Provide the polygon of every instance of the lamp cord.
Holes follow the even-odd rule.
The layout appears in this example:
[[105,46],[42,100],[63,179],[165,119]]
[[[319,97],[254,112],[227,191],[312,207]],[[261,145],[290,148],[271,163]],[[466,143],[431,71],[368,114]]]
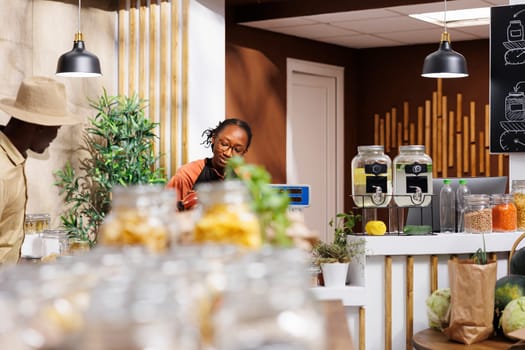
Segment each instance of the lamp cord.
[[78,33],[81,33],[81,21],[80,23],[81,19],[81,0],[79,0],[78,13]]
[[444,31],[447,32],[447,17],[446,19],[447,13],[447,2],[448,1],[444,0],[444,5],[445,9],[444,14]]

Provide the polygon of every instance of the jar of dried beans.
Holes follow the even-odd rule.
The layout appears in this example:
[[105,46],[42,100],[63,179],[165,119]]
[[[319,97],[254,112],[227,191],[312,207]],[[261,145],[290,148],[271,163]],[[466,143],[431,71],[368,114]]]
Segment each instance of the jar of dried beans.
[[517,210],[515,205],[513,202],[513,194],[493,194],[492,197],[493,205],[492,209],[493,231],[498,232],[512,232],[517,230]]
[[466,207],[464,218],[465,233],[488,233],[492,232],[492,210],[490,206],[490,195],[478,194],[476,195],[471,195],[465,196]]
[[512,180],[512,191],[514,203],[517,209],[517,230],[525,230],[525,180]]

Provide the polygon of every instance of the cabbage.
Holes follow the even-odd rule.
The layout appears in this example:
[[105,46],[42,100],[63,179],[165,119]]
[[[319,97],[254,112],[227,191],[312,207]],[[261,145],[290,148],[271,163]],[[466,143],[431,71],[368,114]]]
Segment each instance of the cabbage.
[[427,315],[429,323],[429,327],[440,330],[442,330],[447,327],[448,327],[450,319],[450,303],[451,299],[450,288],[436,289],[426,300],[427,311]]
[[504,309],[501,317],[500,321],[503,331],[505,335],[513,331],[521,328],[525,328],[525,295],[509,302]]

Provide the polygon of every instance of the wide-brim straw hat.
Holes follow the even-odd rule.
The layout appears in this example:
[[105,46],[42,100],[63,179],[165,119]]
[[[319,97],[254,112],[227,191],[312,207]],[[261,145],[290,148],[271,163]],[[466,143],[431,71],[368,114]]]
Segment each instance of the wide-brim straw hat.
[[11,116],[23,121],[35,124],[48,126],[69,125],[77,124],[83,122],[80,118],[68,112],[65,85],[51,78],[38,76],[24,79],[20,86],[15,100],[6,98],[0,100],[0,108]]

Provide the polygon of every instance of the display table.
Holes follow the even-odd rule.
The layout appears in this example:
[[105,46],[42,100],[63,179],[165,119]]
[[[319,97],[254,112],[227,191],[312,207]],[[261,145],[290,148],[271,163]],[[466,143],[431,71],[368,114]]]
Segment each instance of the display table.
[[489,350],[508,349],[515,343],[505,338],[490,339],[477,343],[469,345],[466,345],[449,340],[443,333],[433,329],[426,329],[417,333],[413,336],[412,343],[415,349],[420,350]]
[[325,317],[326,322],[327,346],[326,348],[332,350],[354,350],[353,341],[349,331],[349,327],[347,321],[344,307],[341,301],[331,300],[326,300],[324,301],[320,301]]

